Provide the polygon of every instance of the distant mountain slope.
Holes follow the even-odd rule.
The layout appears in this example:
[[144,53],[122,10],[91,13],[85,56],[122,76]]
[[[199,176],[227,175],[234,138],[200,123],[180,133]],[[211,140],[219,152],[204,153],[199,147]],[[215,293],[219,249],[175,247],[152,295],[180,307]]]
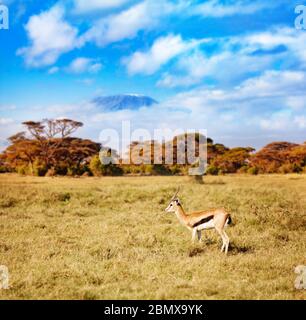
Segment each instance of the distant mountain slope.
[[150,97],[141,95],[131,94],[121,94],[123,95],[106,96],[102,97],[98,97],[93,100],[93,103],[107,111],[117,111],[126,109],[135,110],[136,110],[142,107],[148,107],[158,103],[157,101]]

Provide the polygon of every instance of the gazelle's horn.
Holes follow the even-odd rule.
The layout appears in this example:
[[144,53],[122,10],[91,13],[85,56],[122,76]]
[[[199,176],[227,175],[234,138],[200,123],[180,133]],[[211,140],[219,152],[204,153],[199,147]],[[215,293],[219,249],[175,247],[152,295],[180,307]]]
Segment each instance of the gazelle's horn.
[[176,193],[174,195],[171,200],[171,201],[175,199],[177,196],[180,190],[180,185],[177,189]]

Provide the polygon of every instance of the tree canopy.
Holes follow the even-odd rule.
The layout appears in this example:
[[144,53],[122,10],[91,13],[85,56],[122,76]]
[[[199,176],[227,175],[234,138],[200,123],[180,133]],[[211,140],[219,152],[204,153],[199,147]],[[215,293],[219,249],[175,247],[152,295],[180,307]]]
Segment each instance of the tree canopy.
[[[107,175],[130,174],[187,174],[189,168],[195,164],[188,162],[190,155],[195,157],[199,156],[200,141],[201,135],[185,134],[174,137],[169,141],[160,142],[156,141],[133,141],[129,147],[127,154],[129,165],[120,158],[116,150],[112,150],[88,139],[77,138],[72,136],[78,129],[82,127],[83,123],[68,119],[45,119],[39,122],[31,121],[24,122],[25,130],[14,135],[8,139],[10,144],[0,156],[0,172],[12,171],[24,174],[44,175],[49,174],[72,175]],[[251,147],[243,147],[229,148],[219,143],[215,143],[211,138],[207,138],[207,148],[208,174],[247,173],[255,174],[260,173],[277,173],[306,172],[306,143],[298,144],[287,142],[272,142],[257,152]],[[111,153],[113,161],[109,164],[101,163],[101,152]],[[187,148],[193,140],[193,148]],[[180,160],[184,160],[185,165],[181,164]],[[172,160],[171,165],[168,160]]]

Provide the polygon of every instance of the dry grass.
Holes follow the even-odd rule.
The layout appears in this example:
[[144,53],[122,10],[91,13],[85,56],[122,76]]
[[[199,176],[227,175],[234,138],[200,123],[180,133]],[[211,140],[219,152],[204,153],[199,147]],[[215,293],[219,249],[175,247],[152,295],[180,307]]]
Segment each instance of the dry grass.
[[[299,291],[294,288],[295,275],[293,271],[296,265],[306,264],[306,220],[306,176],[243,176],[207,177],[204,184],[194,184],[187,177],[71,178],[37,178],[0,175],[0,264],[8,266],[10,273],[10,290],[0,290],[1,299],[209,299],[305,299],[305,291]],[[211,240],[201,244],[191,245],[189,231],[181,226],[174,216],[163,211],[178,183],[182,186],[181,200],[186,210],[225,206],[232,214],[235,225],[227,230],[232,242],[231,249],[227,257],[219,252],[221,243],[214,231],[208,231],[207,236]]]

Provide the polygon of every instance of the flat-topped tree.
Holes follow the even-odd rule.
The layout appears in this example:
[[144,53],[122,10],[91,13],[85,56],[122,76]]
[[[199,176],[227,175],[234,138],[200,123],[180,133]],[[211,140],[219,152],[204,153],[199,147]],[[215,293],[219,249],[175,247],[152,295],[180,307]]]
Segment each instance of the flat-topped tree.
[[40,141],[48,139],[59,138],[63,139],[68,137],[72,134],[78,129],[83,126],[83,123],[69,119],[45,119],[39,122],[29,121],[23,122],[31,136],[36,139]]
[[40,173],[45,172],[52,168],[58,170],[58,172],[77,172],[81,173],[84,168],[89,164],[92,157],[98,154],[101,148],[101,144],[92,141],[88,139],[75,138],[70,136],[78,129],[84,125],[80,122],[68,119],[45,119],[40,122],[29,121],[22,123],[27,127],[27,132],[20,132],[14,135],[9,138],[10,144],[3,153],[3,161],[7,164],[10,169],[17,170],[20,168],[26,168],[25,171],[33,173],[38,168]]
[[[28,152],[34,150],[35,159],[39,159],[41,161],[49,168],[53,166],[57,166],[58,162],[63,158],[63,144],[68,148],[67,142],[65,145],[65,140],[69,138],[77,129],[83,126],[83,123],[69,119],[44,119],[41,121],[27,121],[22,123],[27,128],[27,132],[20,132],[9,138],[9,141],[13,144],[7,149],[11,156],[14,154],[20,158],[20,154],[22,154],[22,160],[26,157],[32,165],[32,152]],[[80,144],[78,151],[83,148],[86,152],[86,149],[83,144]]]

